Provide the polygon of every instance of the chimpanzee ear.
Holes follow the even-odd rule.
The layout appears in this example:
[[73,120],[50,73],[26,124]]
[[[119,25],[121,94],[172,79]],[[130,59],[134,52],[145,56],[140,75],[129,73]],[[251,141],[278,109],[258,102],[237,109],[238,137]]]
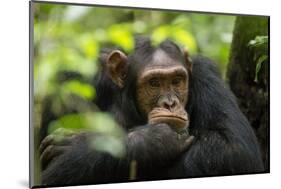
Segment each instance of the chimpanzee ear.
[[189,72],[192,72],[193,63],[191,58],[188,52],[189,51],[185,49],[181,50],[183,51],[184,56],[187,68],[188,68]]
[[113,82],[121,88],[125,87],[124,86],[124,81],[127,74],[128,68],[128,64],[127,57],[124,53],[119,50],[113,50],[108,56],[106,61],[106,65],[109,75]]

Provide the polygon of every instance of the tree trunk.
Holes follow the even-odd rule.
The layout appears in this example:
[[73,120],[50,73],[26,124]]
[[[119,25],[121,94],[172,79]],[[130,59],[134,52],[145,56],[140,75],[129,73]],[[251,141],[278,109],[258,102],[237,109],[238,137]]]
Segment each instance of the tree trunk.
[[[231,89],[236,96],[241,109],[248,119],[255,131],[260,144],[265,170],[269,172],[268,146],[269,148],[269,106],[268,102],[269,98],[268,94],[269,84],[268,86],[269,76],[269,61],[265,60],[261,65],[261,69],[258,73],[258,80],[255,82],[257,61],[257,52],[249,47],[249,42],[257,36],[267,36],[268,34],[269,21],[268,17],[244,16],[238,16],[235,24],[229,62],[227,77]],[[266,52],[267,56],[268,52]]]

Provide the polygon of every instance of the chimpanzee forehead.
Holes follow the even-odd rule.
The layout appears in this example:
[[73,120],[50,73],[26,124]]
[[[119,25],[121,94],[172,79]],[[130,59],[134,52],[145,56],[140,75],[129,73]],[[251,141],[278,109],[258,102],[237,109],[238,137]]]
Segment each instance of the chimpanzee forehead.
[[187,70],[179,60],[175,60],[170,57],[166,52],[160,49],[158,50],[156,50],[152,57],[151,62],[148,63],[140,72],[139,78],[140,80],[144,80],[144,78],[148,78],[148,77],[156,75],[160,76],[161,75],[165,75],[169,76],[172,74],[176,74],[187,75]]
[[151,67],[158,66],[167,66],[178,65],[182,65],[182,61],[181,63],[180,58],[176,59],[170,58],[172,57],[168,55],[165,51],[161,49],[157,49],[154,53],[152,57],[151,62],[148,63],[150,64],[147,64],[148,67],[153,66]]

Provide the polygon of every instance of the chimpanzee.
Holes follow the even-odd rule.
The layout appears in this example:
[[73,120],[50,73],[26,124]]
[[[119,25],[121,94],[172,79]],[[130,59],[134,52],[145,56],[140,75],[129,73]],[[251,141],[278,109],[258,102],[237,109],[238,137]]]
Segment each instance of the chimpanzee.
[[[151,180],[237,174],[264,172],[260,152],[256,137],[246,118],[240,111],[235,98],[231,92],[224,84],[216,68],[215,64],[208,59],[200,56],[190,57],[187,52],[183,51],[171,40],[166,40],[157,46],[152,45],[149,37],[140,37],[136,39],[134,52],[128,56],[122,51],[115,49],[105,51],[102,55],[103,68],[98,77],[96,85],[98,104],[106,111],[114,115],[117,122],[127,133],[125,139],[126,153],[125,157],[117,158],[107,153],[90,148],[87,141],[90,137],[95,137],[98,133],[82,133],[66,137],[64,142],[56,143],[49,136],[41,143],[42,159],[49,159],[47,168],[42,172],[42,184],[51,186],[101,183],[130,181],[130,170],[132,162],[136,162],[136,172],[134,180]],[[106,99],[108,94],[112,100]]]

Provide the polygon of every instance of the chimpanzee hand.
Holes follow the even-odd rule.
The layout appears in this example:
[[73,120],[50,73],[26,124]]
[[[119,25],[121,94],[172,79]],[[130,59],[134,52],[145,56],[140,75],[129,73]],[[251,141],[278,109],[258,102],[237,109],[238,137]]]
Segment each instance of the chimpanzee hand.
[[[167,161],[171,160],[179,155],[183,152],[186,151],[193,141],[194,137],[189,135],[188,132],[182,132],[181,134],[177,132],[168,125],[164,123],[160,123],[162,124],[149,125],[138,127],[132,131],[128,133],[127,140],[127,149],[129,157],[126,157],[130,160],[135,160],[142,166],[140,167],[146,166],[149,164],[161,165],[165,165]],[[53,160],[70,150],[71,150],[72,146],[79,143],[83,143],[87,144],[89,135],[93,135],[90,133],[64,133],[62,136],[61,132],[56,132],[46,137],[42,142],[39,149],[41,155],[40,159],[42,163],[42,167],[43,171]]]
[[64,129],[57,129],[56,131],[44,138],[40,145],[39,150],[42,167],[43,170],[57,157],[66,152],[71,148],[71,146],[83,140],[83,138],[86,138],[86,133],[75,133],[70,130]]
[[167,124],[163,123],[159,123],[159,124],[143,126],[136,129],[129,133],[128,138],[128,142],[129,152],[131,159],[135,159],[138,163],[142,164],[149,164],[147,163],[162,165],[166,165],[167,161],[171,160],[175,158],[183,152],[186,151],[193,141],[194,137],[189,135],[187,131],[186,132],[178,133]]

